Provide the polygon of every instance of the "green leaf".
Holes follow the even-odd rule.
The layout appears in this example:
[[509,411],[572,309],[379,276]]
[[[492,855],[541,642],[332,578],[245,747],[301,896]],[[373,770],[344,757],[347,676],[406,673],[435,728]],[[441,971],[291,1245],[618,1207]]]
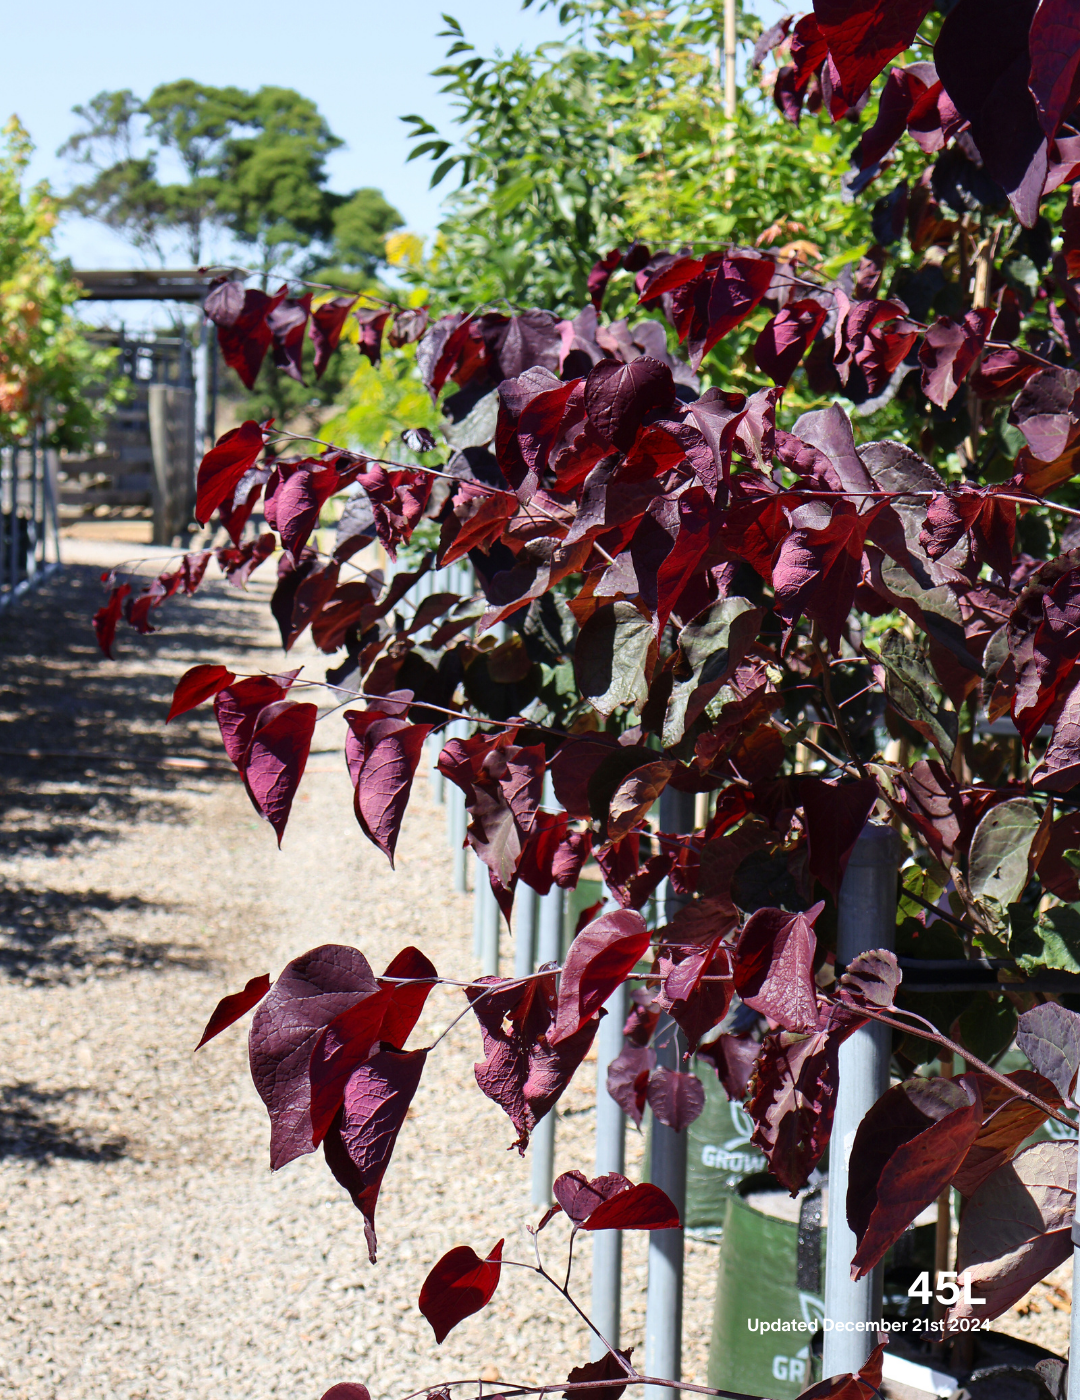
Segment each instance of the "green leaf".
[[581,630],[575,652],[575,673],[581,693],[601,715],[609,716],[622,705],[632,705],[639,711],[648,699],[649,680],[647,675],[656,652],[656,643],[651,623],[643,617],[632,603],[621,600],[599,607]]
[[[663,728],[663,743],[667,748],[676,744],[683,738],[685,730],[703,711],[745,657],[757,634],[763,613],[743,597],[733,596],[720,599],[690,621],[679,633],[678,642],[683,654],[685,664],[680,670],[669,700]],[[688,667],[690,675],[681,675]]]
[[1029,850],[1041,819],[1041,813],[1032,801],[1022,798],[1015,798],[996,805],[982,817],[972,838],[968,864],[968,882],[971,892],[980,903],[991,901],[1000,908],[1002,919],[1006,908],[1018,900],[1029,880]]
[[1011,1044],[1016,1034],[1017,1014],[1015,1007],[1003,994],[989,993],[978,995],[960,1016],[957,1023],[962,1045],[978,1058],[990,1062]]
[[958,736],[959,717],[937,700],[933,690],[934,678],[922,649],[898,631],[891,628],[882,636],[880,662],[885,671],[885,688],[888,699],[919,733],[935,745],[947,765],[951,764]]
[[1009,907],[1011,930],[1009,947],[1020,968],[1029,973],[1044,968],[1080,973],[1080,905],[1057,905],[1037,916],[1027,906],[1015,904]]

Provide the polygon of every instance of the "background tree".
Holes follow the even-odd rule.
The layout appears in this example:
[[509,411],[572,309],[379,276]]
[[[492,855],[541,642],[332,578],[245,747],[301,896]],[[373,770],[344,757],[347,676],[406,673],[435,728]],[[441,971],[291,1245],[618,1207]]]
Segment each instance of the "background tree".
[[103,388],[113,353],[94,349],[82,335],[74,312],[79,289],[69,267],[54,257],[51,235],[57,220],[57,202],[44,184],[26,189],[25,174],[33,148],[25,131],[13,117],[4,129],[0,155],[0,442],[23,441],[35,427],[47,427],[49,444],[59,447],[85,448],[100,425],[101,412],[110,399],[123,394],[123,385],[115,384],[109,392]]
[[[233,87],[218,88],[183,80],[158,86],[144,101],[130,91],[104,92],[74,111],[83,125],[60,150],[91,170],[91,178],[72,189],[66,206],[108,225],[142,252],[164,262],[178,243],[193,266],[210,260],[215,232],[252,250],[258,270],[267,277],[306,255],[310,265],[333,266],[350,275],[373,276],[379,265],[379,241],[402,220],[377,191],[365,189],[343,196],[327,190],[326,157],[341,145],[313,101],[288,88],[264,87],[252,93]],[[168,180],[169,166],[177,167],[183,179]]]

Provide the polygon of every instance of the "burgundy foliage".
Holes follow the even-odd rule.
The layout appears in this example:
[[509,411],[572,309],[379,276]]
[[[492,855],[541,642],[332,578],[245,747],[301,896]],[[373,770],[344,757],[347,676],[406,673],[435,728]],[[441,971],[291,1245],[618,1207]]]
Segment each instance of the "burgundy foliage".
[[436,1343],[441,1343],[452,1329],[467,1317],[481,1310],[491,1299],[499,1283],[503,1240],[501,1238],[482,1261],[470,1247],[462,1246],[454,1248],[441,1258],[426,1277],[419,1299],[420,1310],[433,1328]]

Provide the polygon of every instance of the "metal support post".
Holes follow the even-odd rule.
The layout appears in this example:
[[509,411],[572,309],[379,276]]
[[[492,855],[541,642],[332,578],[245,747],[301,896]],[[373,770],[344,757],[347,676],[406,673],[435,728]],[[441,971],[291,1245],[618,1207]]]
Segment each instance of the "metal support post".
[[[556,1112],[554,1108],[536,1124],[531,1137],[532,1167],[532,1203],[545,1208],[552,1203],[552,1185],[554,1178],[554,1163]],[[548,894],[541,896],[538,901],[536,961],[538,966],[561,962],[565,895],[559,886],[553,884]],[[556,806],[551,785],[550,775],[546,775],[543,800],[546,809]]]
[[[873,1330],[848,1330],[847,1324],[866,1324],[881,1318],[882,1265],[854,1283],[850,1277],[850,1265],[857,1243],[847,1221],[848,1160],[858,1127],[868,1110],[888,1088],[891,1032],[887,1026],[872,1022],[858,1029],[840,1048],[837,1096],[829,1155],[829,1211],[826,1256],[824,1308],[826,1317],[835,1325],[824,1333],[823,1376],[858,1372],[877,1342]],[[864,828],[852,852],[841,887],[838,904],[837,963],[848,965],[862,952],[894,946],[899,842],[891,826],[870,821]]]
[[443,805],[446,798],[446,784],[443,774],[437,765],[442,743],[441,735],[433,735],[430,740],[429,759],[430,792],[431,800],[438,805]]
[[516,892],[514,919],[514,978],[528,977],[534,972],[538,905],[538,893],[523,881],[519,881]]
[[[463,894],[467,892],[467,851],[465,845],[467,822],[464,794],[456,784],[443,781],[443,797],[446,813],[448,839],[451,851],[453,875],[453,888],[455,893]],[[467,722],[454,720],[446,729],[446,738],[465,738],[467,734]],[[479,957],[479,948],[474,951]]]
[[[623,1028],[627,1016],[628,996],[625,982],[613,992],[605,1004],[607,1014],[602,1018],[596,1039],[597,1055],[596,1128],[595,1170],[597,1175],[625,1172],[625,1114],[607,1090],[607,1068],[623,1049]],[[622,1232],[618,1230],[600,1230],[593,1235],[591,1318],[594,1324],[607,1341],[618,1347],[621,1318]],[[595,1335],[590,1336],[590,1360],[601,1360],[606,1349]]]
[[1080,1280],[1080,1196],[1078,1196],[1077,1210],[1074,1216],[1072,1231],[1073,1250],[1072,1303],[1069,1358],[1070,1362],[1066,1375],[1067,1400],[1080,1400],[1080,1300],[1077,1295],[1077,1285]]
[[[646,1374],[677,1382],[681,1377],[684,1231],[680,1229],[650,1232],[646,1328]],[[669,1196],[682,1218],[685,1214],[687,1146],[687,1134],[675,1132],[653,1118],[650,1180]],[[692,831],[695,811],[695,795],[667,789],[661,794],[660,831],[671,833]],[[680,1070],[682,1047],[678,1025],[666,1015],[661,1016],[654,1041],[658,1066]],[[675,894],[667,883],[664,905],[665,918],[669,921],[687,901]],[[678,1400],[679,1391],[657,1386],[645,1386],[645,1400]]]
[[477,912],[473,936],[479,935],[479,954],[483,975],[499,976],[499,949],[501,912],[490,883],[488,867],[476,856],[474,898]]

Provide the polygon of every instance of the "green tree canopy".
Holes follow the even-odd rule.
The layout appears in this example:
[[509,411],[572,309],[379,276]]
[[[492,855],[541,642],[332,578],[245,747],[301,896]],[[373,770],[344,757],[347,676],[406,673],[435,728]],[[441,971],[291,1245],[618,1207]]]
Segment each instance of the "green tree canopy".
[[327,189],[326,157],[341,144],[314,102],[289,88],[263,87],[252,93],[235,87],[212,87],[186,79],[158,86],[144,101],[129,90],[101,93],[74,111],[82,125],[60,150],[88,168],[89,178],[72,190],[66,205],[109,226],[144,253],[164,262],[177,243],[195,266],[210,257],[210,236],[217,230],[253,250],[259,268],[266,273],[306,256],[308,266],[327,266],[371,278],[380,264],[384,234],[401,223],[400,215],[373,189],[340,196]]

